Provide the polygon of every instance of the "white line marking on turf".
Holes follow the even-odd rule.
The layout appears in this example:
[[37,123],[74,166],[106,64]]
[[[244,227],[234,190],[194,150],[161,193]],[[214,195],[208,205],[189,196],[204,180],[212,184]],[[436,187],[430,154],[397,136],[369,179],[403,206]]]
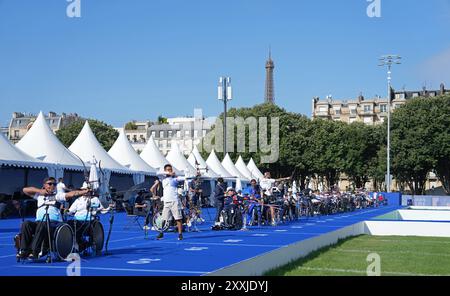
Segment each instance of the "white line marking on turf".
[[227,240],[222,241],[225,243],[235,243],[243,241],[244,240],[236,239],[229,239]]
[[0,256],[0,260],[2,258],[12,257],[15,257],[17,255],[15,254],[11,255],[8,255]]
[[141,258],[141,259],[129,261],[126,262],[129,264],[150,264],[152,262],[157,262],[162,260],[158,258],[153,259],[149,258]]
[[275,230],[275,232],[287,232],[287,230],[283,229],[277,229],[279,230]]
[[374,251],[366,250],[346,249],[345,249],[338,248],[334,250],[339,252],[358,253],[374,253],[374,252],[382,254],[405,254],[416,255],[433,256],[437,256],[450,257],[450,254],[442,253],[429,253],[423,252],[403,251],[388,251],[380,250]]
[[269,234],[256,233],[258,234],[253,234],[250,236],[259,237],[267,237],[268,235]]
[[188,251],[201,251],[209,249],[208,247],[189,247],[191,248],[186,248],[183,250]]
[[[327,271],[336,272],[355,273],[366,274],[367,272],[368,271],[362,270],[345,269],[329,268],[323,268],[303,267],[298,267],[297,269],[313,271]],[[395,275],[414,276],[429,276],[432,274],[421,274],[402,272],[398,272],[382,271],[381,274]],[[447,275],[440,275],[443,276],[449,276]]]
[[[190,271],[178,270],[174,270],[142,269],[120,268],[112,268],[92,267],[82,267],[82,270],[100,270],[115,271],[146,272],[156,272],[165,273],[176,273],[197,274],[201,274],[208,273],[205,271]],[[19,265],[14,267],[29,268],[42,268],[47,269],[45,268],[60,269],[67,269],[67,267],[65,266],[42,266],[22,265]]]

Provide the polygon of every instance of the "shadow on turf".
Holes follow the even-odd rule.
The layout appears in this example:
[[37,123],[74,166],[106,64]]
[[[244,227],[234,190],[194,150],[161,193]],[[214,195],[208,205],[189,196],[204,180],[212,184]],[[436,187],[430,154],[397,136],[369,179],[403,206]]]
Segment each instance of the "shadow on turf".
[[264,276],[285,276],[286,273],[302,265],[307,262],[316,258],[327,252],[333,248],[339,247],[346,242],[353,239],[360,237],[365,235],[360,235],[356,236],[353,236],[338,240],[337,243],[324,247],[318,250],[312,252],[306,256],[299,259],[293,261],[283,266],[272,269],[265,273]]

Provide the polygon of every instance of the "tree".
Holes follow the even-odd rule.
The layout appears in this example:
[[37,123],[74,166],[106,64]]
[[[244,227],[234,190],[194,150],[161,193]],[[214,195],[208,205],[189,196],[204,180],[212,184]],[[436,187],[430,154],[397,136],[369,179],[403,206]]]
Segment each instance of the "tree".
[[436,109],[435,100],[431,98],[418,98],[410,100],[407,104],[395,110],[392,115],[391,143],[393,176],[399,181],[407,184],[411,191],[415,194],[423,194],[425,190],[425,185],[428,173],[435,167],[437,161],[434,150],[439,149],[436,145],[435,125],[438,120],[432,116],[432,109]]
[[437,175],[442,184],[445,191],[450,195],[450,95],[438,97],[429,100],[431,101],[431,105],[429,117],[429,124],[431,124],[431,133],[430,135],[433,140],[432,143],[432,155],[435,160],[435,164],[434,168]]
[[[259,165],[261,169],[271,171],[273,177],[291,176],[295,179],[299,179],[302,186],[306,178],[309,174],[309,168],[304,160],[303,154],[307,146],[307,137],[309,121],[306,117],[296,113],[287,112],[283,109],[273,104],[260,104],[250,108],[231,108],[226,115],[229,117],[246,119],[253,116],[257,119],[263,117],[267,118],[268,128],[268,140],[270,144],[272,140],[271,137],[270,125],[272,118],[279,117],[279,157],[277,162],[273,163],[263,163]],[[245,131],[246,147],[246,152],[239,152],[228,153],[235,161],[240,154],[246,162],[252,157],[256,163],[260,163],[261,157],[261,151],[259,148],[257,152],[249,152],[249,128],[247,127]],[[234,141],[235,144],[234,151],[237,151],[237,137]],[[257,138],[259,139],[259,135],[260,129],[258,128]],[[235,126],[235,135],[237,135],[237,129]],[[219,116],[223,119],[223,113]]]
[[[113,127],[101,121],[89,119],[89,124],[94,134],[101,145],[107,151],[111,148],[117,138],[119,134]],[[69,147],[80,133],[84,125],[84,121],[79,120],[72,123],[57,131],[56,135],[61,142],[67,147]]]
[[158,123],[161,124],[166,124],[168,123],[168,119],[167,118],[162,116],[163,115],[159,115],[157,119]]
[[128,122],[127,124],[126,122],[125,129],[126,130],[137,130],[138,127],[137,126],[135,123],[136,122]]
[[342,122],[337,122],[319,119],[311,120],[311,131],[308,148],[304,156],[307,160],[311,169],[320,179],[324,181],[327,188],[329,189],[336,184],[340,174],[344,169],[345,149],[347,146],[344,140],[346,124]]
[[380,160],[378,157],[379,150],[383,143],[383,134],[381,126],[372,126],[366,125],[360,122],[355,122],[346,126],[342,140],[346,145],[345,150],[343,170],[356,187],[356,188],[360,188],[364,187],[366,182],[368,182],[371,176],[371,172],[376,173],[371,168],[372,166],[377,167]]

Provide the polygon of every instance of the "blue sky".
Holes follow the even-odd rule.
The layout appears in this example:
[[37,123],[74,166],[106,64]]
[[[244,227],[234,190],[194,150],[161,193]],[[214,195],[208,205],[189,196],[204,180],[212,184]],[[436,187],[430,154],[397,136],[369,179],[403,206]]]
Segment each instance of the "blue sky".
[[395,67],[393,83],[396,88],[419,89],[423,86],[437,88],[444,81],[450,88],[450,0],[381,0],[381,18],[369,18],[366,13],[367,0],[227,0],[81,0],[81,18],[68,18],[66,14],[67,0],[0,0],[0,125],[6,126],[13,111],[36,113],[40,111],[76,112],[86,117],[98,118],[119,127],[130,120],[155,119],[158,115],[171,116],[193,115],[193,108],[202,108],[205,116],[214,116],[222,111],[222,105],[216,98],[216,88],[219,75],[232,76],[234,96],[231,107],[251,106],[263,101],[265,71],[264,66],[270,45],[275,63],[275,85],[276,103],[288,110],[311,115],[311,97],[332,94],[334,98],[356,97],[361,91],[366,97],[386,94],[385,70],[377,66],[377,58],[387,52],[403,55],[403,64]]

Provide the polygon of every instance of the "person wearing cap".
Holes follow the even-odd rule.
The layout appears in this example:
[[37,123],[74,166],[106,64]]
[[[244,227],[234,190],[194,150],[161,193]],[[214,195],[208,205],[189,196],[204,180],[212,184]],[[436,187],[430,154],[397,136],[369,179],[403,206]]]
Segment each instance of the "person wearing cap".
[[224,200],[224,209],[227,213],[226,217],[228,218],[227,224],[230,225],[232,221],[232,217],[231,213],[234,208],[238,202],[238,200],[235,189],[232,187],[228,187],[226,191],[226,194]]
[[[162,215],[163,220],[168,223],[173,216],[176,223],[178,231],[178,240],[183,240],[182,229],[182,207],[180,199],[178,197],[178,183],[183,181],[186,179],[183,177],[177,177],[173,169],[172,165],[166,164],[164,167],[164,176],[161,182],[163,189],[163,195],[162,200],[164,204]],[[156,238],[158,240],[163,238],[163,232],[160,232]]]
[[31,257],[37,258],[42,243],[45,239],[47,235],[47,216],[51,227],[55,226],[58,223],[63,221],[59,207],[59,203],[84,194],[90,191],[86,189],[57,194],[56,189],[56,178],[50,177],[44,179],[42,188],[30,187],[23,188],[23,193],[37,200],[37,205],[36,218],[35,222],[31,221],[26,221],[21,225],[20,246],[20,250],[17,256],[22,258]]

